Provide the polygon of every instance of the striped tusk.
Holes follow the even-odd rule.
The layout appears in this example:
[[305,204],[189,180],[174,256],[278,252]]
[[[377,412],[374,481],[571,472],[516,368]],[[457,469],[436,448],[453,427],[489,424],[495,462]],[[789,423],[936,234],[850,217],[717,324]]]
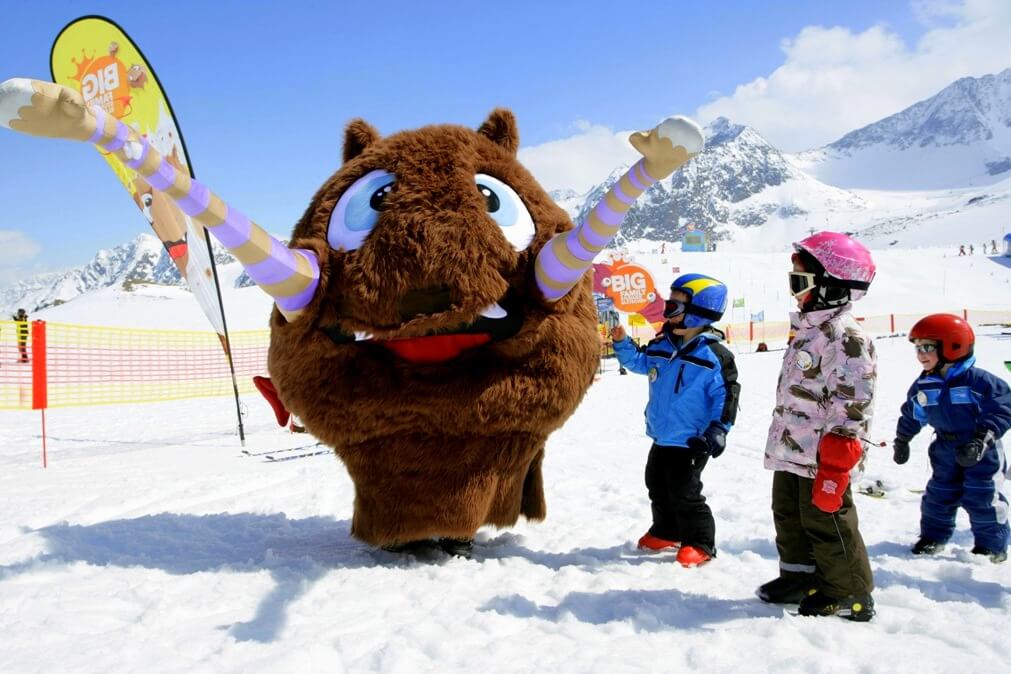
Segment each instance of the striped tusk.
[[555,235],[539,252],[535,264],[536,281],[546,300],[553,302],[563,297],[577,284],[598,253],[614,239],[628,211],[637,198],[651,186],[671,174],[703,149],[704,137],[698,125],[684,117],[668,118],[649,133],[637,132],[629,140],[644,156],[615,183],[581,223],[575,229]]
[[89,107],[78,92],[57,84],[20,78],[0,82],[0,123],[13,130],[30,135],[90,142],[115,155],[127,166],[135,170],[154,188],[169,196],[184,213],[203,226],[238,259],[254,282],[272,297],[281,313],[289,320],[295,319],[314,297],[320,278],[318,259],[311,250],[289,249],[242,213],[234,209],[186,172],[178,170],[132,129],[97,106]]

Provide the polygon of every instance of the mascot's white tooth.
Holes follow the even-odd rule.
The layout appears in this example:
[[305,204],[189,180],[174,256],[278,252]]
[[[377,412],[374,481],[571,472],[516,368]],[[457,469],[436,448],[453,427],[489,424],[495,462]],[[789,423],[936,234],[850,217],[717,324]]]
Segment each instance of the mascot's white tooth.
[[365,341],[369,340],[373,338],[373,334],[361,331],[357,331],[354,333],[356,341]]
[[493,303],[480,312],[480,315],[492,319],[499,319],[507,316],[507,312],[497,303]]

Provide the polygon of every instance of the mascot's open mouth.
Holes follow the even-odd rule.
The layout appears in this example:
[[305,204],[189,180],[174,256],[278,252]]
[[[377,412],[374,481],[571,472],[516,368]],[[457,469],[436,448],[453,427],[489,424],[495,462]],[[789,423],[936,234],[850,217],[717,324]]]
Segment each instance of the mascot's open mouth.
[[[377,339],[367,332],[346,333],[337,325],[325,327],[324,331],[336,344],[347,344],[351,343],[380,345],[394,352],[398,357],[411,363],[424,364],[439,363],[455,358],[465,351],[514,336],[522,327],[525,316],[509,293],[497,303],[490,305],[481,311],[478,320],[450,328],[434,330],[418,336]],[[440,290],[435,292],[409,293],[400,304],[401,316],[405,321],[432,313],[436,313],[449,307],[447,291]]]

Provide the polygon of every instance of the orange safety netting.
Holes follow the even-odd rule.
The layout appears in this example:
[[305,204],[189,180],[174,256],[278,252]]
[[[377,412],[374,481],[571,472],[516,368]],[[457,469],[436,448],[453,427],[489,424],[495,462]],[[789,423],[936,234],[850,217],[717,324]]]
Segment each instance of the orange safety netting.
[[[130,329],[37,322],[21,324],[24,337],[23,360],[17,322],[0,322],[0,409],[26,409],[164,401],[180,399],[233,395],[233,386],[227,359],[217,334],[213,332]],[[266,374],[269,330],[231,332],[230,339],[236,378],[240,392],[254,392],[251,376]]]

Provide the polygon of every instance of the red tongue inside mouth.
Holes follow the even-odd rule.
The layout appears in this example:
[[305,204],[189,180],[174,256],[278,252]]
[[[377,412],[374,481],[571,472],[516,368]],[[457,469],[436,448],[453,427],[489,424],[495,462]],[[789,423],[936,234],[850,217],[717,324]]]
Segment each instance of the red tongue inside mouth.
[[422,364],[443,362],[454,358],[464,351],[488,343],[491,339],[490,335],[483,333],[476,334],[440,335],[379,341],[382,345],[391,350],[401,358],[409,362]]

